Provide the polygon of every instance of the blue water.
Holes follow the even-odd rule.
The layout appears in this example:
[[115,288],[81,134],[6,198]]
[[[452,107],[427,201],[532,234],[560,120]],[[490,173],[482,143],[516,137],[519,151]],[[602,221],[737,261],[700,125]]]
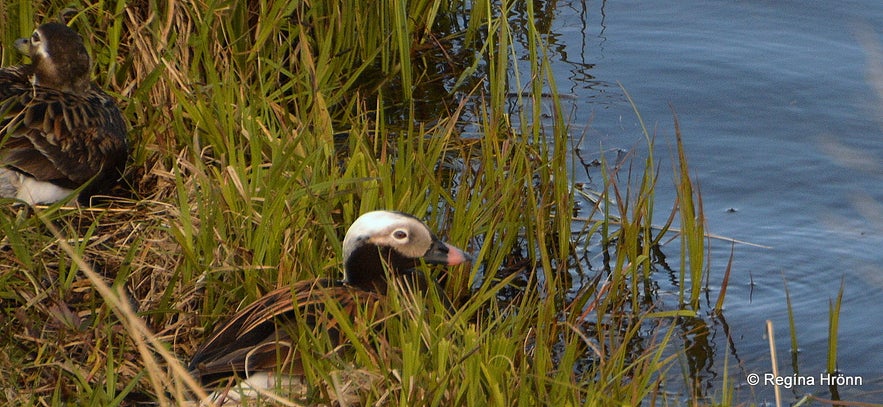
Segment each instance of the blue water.
[[[586,155],[597,157],[601,148],[646,151],[639,124],[619,84],[628,91],[657,140],[656,157],[667,158],[674,141],[671,107],[677,111],[691,170],[700,185],[710,233],[759,244],[769,248],[737,245],[724,315],[733,346],[729,351],[722,324],[711,320],[715,353],[705,373],[709,395],[719,394],[725,356],[737,388],[736,402],[773,402],[773,386],[744,384],[749,373],[770,373],[770,357],[763,323],[770,319],[775,325],[780,370],[793,375],[784,287],[786,280],[794,308],[800,352],[797,364],[801,375],[818,376],[826,367],[829,302],[835,299],[842,281],[845,287],[839,330],[838,368],[846,375],[861,377],[862,386],[841,386],[836,390],[844,400],[883,402],[883,244],[883,84],[873,82],[875,64],[883,64],[883,1],[809,2],[758,1],[714,2],[560,1],[548,11],[555,73],[560,92],[573,96],[574,135]],[[712,255],[713,281],[719,282],[729,255],[730,243],[715,242]],[[662,172],[656,210],[672,207],[673,197],[669,172]],[[807,392],[823,398],[836,397],[827,386],[798,386],[785,392],[787,402]]]

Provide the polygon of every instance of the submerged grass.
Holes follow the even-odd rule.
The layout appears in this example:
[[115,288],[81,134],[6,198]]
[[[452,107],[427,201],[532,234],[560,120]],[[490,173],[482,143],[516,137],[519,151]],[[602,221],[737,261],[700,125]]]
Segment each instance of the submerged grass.
[[[452,243],[470,248],[477,263],[441,276],[456,308],[449,314],[438,298],[391,295],[390,306],[398,312],[378,329],[344,328],[351,343],[389,346],[354,346],[351,358],[307,352],[303,363],[311,367],[307,392],[289,397],[306,405],[354,398],[363,404],[434,405],[573,405],[667,403],[663,390],[671,364],[678,358],[676,320],[695,316],[702,273],[707,272],[701,204],[679,142],[676,181],[679,202],[661,230],[651,223],[658,168],[651,154],[640,169],[605,166],[605,182],[589,221],[574,220],[576,193],[569,174],[569,132],[531,2],[309,2],[167,2],[161,9],[149,1],[80,3],[72,25],[84,36],[97,64],[98,82],[119,97],[132,129],[133,159],[119,197],[98,208],[0,206],[0,294],[2,337],[0,399],[12,405],[118,405],[146,399],[164,405],[180,405],[200,392],[181,367],[215,323],[275,287],[315,276],[339,277],[342,231],[362,212],[383,207],[417,214]],[[678,307],[659,310],[650,289],[655,254],[675,219],[681,223],[684,270]],[[7,45],[70,4],[52,1],[46,10],[34,10],[28,0],[0,7],[5,23],[0,43]],[[600,234],[606,265],[589,284],[573,289],[573,271],[590,272],[576,255],[578,244]],[[529,72],[518,71],[513,36],[526,38]],[[328,347],[319,336],[300,338],[314,350]],[[507,19],[518,7],[527,24],[515,26]],[[541,106],[551,106],[552,120],[542,120]],[[4,66],[19,61],[4,51]],[[619,172],[629,172],[623,185]]]

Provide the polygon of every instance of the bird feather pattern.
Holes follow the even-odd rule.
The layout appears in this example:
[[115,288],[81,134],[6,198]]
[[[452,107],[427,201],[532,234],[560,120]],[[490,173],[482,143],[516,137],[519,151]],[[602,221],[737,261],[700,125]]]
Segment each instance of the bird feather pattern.
[[[374,322],[382,312],[381,294],[364,290],[326,279],[308,281],[302,281],[273,291],[241,310],[231,319],[225,322],[196,352],[197,357],[191,361],[190,370],[199,375],[203,382],[211,382],[213,375],[228,376],[231,371],[244,373],[253,371],[272,370],[278,366],[285,366],[289,374],[303,374],[300,356],[303,350],[297,349],[298,337],[295,326],[308,326],[313,328],[314,333],[327,333],[336,348],[348,342],[341,337],[340,320],[334,314],[343,314],[356,319],[348,322],[357,324]],[[330,303],[340,308],[338,313],[327,308]],[[299,319],[305,324],[291,323]]]
[[[128,150],[125,122],[113,99],[94,84],[83,95],[64,92],[30,84],[28,65],[0,69],[0,126],[3,130],[4,139],[0,145],[0,162],[26,173],[40,181],[49,181],[67,188],[76,188],[99,174],[106,173],[108,178],[118,178],[124,166]],[[103,179],[96,182],[109,182],[115,179]]]

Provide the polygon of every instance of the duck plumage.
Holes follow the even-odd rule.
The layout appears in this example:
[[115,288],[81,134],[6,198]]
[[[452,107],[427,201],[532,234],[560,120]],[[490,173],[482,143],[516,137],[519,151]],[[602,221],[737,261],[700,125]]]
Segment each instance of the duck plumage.
[[[89,79],[90,60],[80,36],[71,29],[61,23],[50,23],[39,26],[31,38],[18,40],[15,47],[31,56],[32,64],[0,68],[0,177],[0,195],[20,199],[30,204],[56,202],[86,183],[90,183],[80,195],[80,201],[86,203],[91,195],[101,192],[119,179],[127,161],[129,148],[125,121],[114,99],[108,95]],[[45,194],[39,192],[54,187],[61,192]]]
[[397,212],[376,211],[363,214],[348,230],[344,242],[344,280],[321,279],[301,281],[270,292],[241,310],[217,328],[195,353],[189,366],[191,373],[206,384],[231,376],[245,377],[254,373],[284,370],[289,375],[303,375],[303,367],[300,363],[300,353],[297,349],[296,322],[298,318],[317,331],[326,332],[335,346],[345,342],[339,331],[339,321],[326,308],[330,300],[352,322],[360,320],[368,324],[383,318],[388,277],[406,279],[409,285],[415,276],[419,285],[424,285],[423,274],[413,268],[422,261],[431,264],[457,265],[472,260],[462,250],[442,242],[418,219],[410,215]]

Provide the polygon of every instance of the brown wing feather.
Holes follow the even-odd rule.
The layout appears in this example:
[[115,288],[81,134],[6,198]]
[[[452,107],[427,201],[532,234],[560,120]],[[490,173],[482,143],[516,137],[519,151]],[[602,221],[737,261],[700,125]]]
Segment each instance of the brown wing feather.
[[321,279],[313,281],[301,281],[291,286],[275,290],[243,309],[221,325],[193,356],[189,369],[206,384],[222,377],[256,371],[274,371],[280,366],[290,369],[291,374],[303,374],[300,362],[300,352],[297,348],[297,326],[308,325],[316,332],[328,332],[335,348],[344,341],[338,333],[339,322],[325,306],[332,300],[338,305],[343,315],[353,320],[362,316],[374,321],[381,295]]
[[31,85],[28,78],[29,70],[27,65],[0,69],[0,127],[3,137],[0,147],[0,164],[13,167],[32,176],[41,181],[50,181],[69,188],[76,188],[98,175],[98,184],[116,180],[124,167],[128,153],[128,143],[125,122],[113,99],[93,84],[85,95],[67,93],[48,88]]

